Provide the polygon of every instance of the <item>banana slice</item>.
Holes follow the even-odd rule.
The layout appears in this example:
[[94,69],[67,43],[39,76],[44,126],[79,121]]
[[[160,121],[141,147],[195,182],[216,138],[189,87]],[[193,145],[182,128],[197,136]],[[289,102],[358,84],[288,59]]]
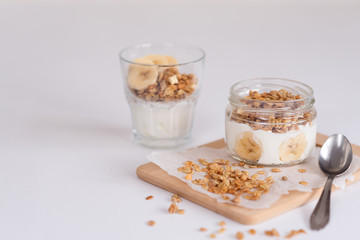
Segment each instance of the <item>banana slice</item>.
[[[153,65],[155,64],[153,60],[152,59],[145,56],[146,57],[141,57],[134,60],[135,63],[146,64]],[[133,64],[132,66],[134,66]]]
[[[129,68],[128,79],[127,77],[129,87],[133,89],[140,90],[146,89],[150,85],[156,83],[159,73],[159,71],[162,71],[166,69],[160,69],[155,66],[149,66],[132,64]],[[138,58],[133,61],[136,63],[151,65],[173,65],[177,64],[177,60],[172,56],[160,55],[153,54]]]
[[241,135],[243,136],[237,140],[235,146],[235,151],[238,155],[240,157],[246,160],[253,161],[257,161],[260,159],[261,155],[261,146],[254,140],[253,133],[251,132],[245,132]]
[[173,65],[177,64],[177,60],[173,57],[171,56],[161,55],[151,54],[153,55],[148,55],[143,58],[145,58],[150,60],[156,65]]
[[177,61],[174,57],[170,56],[165,56],[166,60],[167,58],[168,64],[169,65],[175,65],[179,63]]
[[279,156],[281,161],[295,161],[300,159],[304,152],[307,145],[306,137],[305,133],[302,133],[285,141],[279,146]]
[[[150,85],[156,83],[158,76],[158,72],[157,68],[152,66],[138,65],[133,64],[129,66],[129,71],[127,80],[128,82],[129,87],[136,90],[141,90],[145,89]],[[144,64],[154,64],[150,59],[143,57],[144,58],[139,58],[134,60],[134,62]]]

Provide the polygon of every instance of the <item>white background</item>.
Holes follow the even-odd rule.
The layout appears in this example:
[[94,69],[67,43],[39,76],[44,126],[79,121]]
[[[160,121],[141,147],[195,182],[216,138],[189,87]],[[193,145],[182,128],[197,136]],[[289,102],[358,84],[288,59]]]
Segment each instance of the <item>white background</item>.
[[[360,144],[359,78],[360,74],[360,2],[355,0],[333,1],[296,0],[258,1],[189,1],[67,1],[61,2],[39,1],[35,2],[2,0],[0,4],[0,239],[53,239],[208,239],[209,233],[219,230],[218,221],[227,221],[227,231],[217,239],[234,239],[235,231],[246,231],[250,227],[239,224],[185,200],[180,207],[186,210],[185,216],[167,214],[171,194],[138,179],[135,173],[137,167],[147,162],[145,156],[152,150],[137,145],[132,141],[130,113],[124,94],[117,52],[129,45],[145,42],[173,42],[194,44],[203,48],[207,54],[205,76],[195,118],[192,141],[184,149],[224,137],[224,112],[230,86],[238,80],[257,77],[280,77],[298,80],[313,86],[315,92],[319,131],[326,134],[343,133],[354,143]],[[310,231],[308,220],[315,203],[311,203],[254,227],[259,233],[256,237],[247,235],[245,239],[262,239],[263,231],[275,227],[283,235],[294,229],[304,228],[308,233],[295,239],[355,239],[358,235],[360,183],[332,195],[331,222],[323,231],[315,232]],[[155,228],[145,224],[150,219],[157,221]],[[143,200],[148,194],[156,197],[150,201]],[[199,231],[200,226],[210,230],[207,234]]]

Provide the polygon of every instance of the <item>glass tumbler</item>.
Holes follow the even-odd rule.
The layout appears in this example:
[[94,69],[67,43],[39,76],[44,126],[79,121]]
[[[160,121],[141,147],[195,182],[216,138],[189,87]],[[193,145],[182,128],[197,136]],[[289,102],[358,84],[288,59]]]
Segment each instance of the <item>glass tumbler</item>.
[[149,44],[140,44],[123,49],[120,53],[120,60],[125,93],[131,112],[133,134],[136,142],[151,147],[158,147],[162,148],[178,146],[184,144],[190,140],[195,108],[199,94],[203,73],[205,54],[203,50],[194,46],[179,44],[147,43]]

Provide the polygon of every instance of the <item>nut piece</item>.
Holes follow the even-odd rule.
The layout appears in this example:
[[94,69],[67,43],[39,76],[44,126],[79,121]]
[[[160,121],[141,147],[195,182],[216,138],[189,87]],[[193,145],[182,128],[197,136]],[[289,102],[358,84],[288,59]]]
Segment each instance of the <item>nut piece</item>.
[[202,158],[199,158],[198,161],[203,165],[208,166],[209,164],[207,161]]
[[241,232],[237,232],[236,234],[236,238],[239,240],[245,239],[244,238],[244,234]]
[[157,223],[155,221],[151,220],[150,220],[146,223],[150,226],[153,226]]
[[177,75],[172,75],[174,76],[169,77],[169,81],[171,85],[177,84],[179,82],[176,76]]
[[216,234],[212,233],[211,235],[210,233],[210,238],[216,238]]
[[269,236],[273,236],[278,237],[280,236],[277,230],[275,229],[271,229],[273,230],[269,230],[265,231],[265,235]]
[[153,199],[153,196],[149,196],[144,199],[149,200]]
[[186,214],[185,213],[185,210],[181,209],[179,209],[175,212],[182,215]]
[[181,201],[181,199],[179,195],[175,194],[173,196],[172,194],[171,201],[174,203],[180,203]]
[[305,185],[308,185],[308,182],[304,181],[300,181],[299,184],[307,186]]
[[292,230],[289,234],[284,237],[287,239],[293,238],[292,237],[302,233],[306,234],[304,233],[306,233],[305,230],[301,229],[299,230]]
[[286,176],[282,176],[282,180],[285,181],[289,180],[288,179],[288,177]]
[[248,232],[249,234],[254,235],[256,234],[256,230],[252,229],[249,229]]
[[201,226],[200,231],[203,232],[207,231],[207,229],[203,227],[202,228]]
[[187,174],[185,177],[186,180],[192,180],[192,174]]
[[172,203],[169,208],[168,211],[170,214],[173,214],[177,212],[178,208],[178,206],[174,203]]
[[224,195],[222,195],[222,199],[227,200],[231,199],[227,196],[225,195]]

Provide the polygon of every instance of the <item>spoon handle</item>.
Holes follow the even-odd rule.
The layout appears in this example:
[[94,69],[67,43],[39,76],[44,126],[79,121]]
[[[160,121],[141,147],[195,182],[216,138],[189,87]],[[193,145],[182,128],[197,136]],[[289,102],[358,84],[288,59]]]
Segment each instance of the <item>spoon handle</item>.
[[320,198],[310,218],[310,223],[311,229],[316,230],[322,229],[322,228],[326,226],[329,221],[330,215],[330,199],[332,183],[335,176],[329,175],[322,193]]

